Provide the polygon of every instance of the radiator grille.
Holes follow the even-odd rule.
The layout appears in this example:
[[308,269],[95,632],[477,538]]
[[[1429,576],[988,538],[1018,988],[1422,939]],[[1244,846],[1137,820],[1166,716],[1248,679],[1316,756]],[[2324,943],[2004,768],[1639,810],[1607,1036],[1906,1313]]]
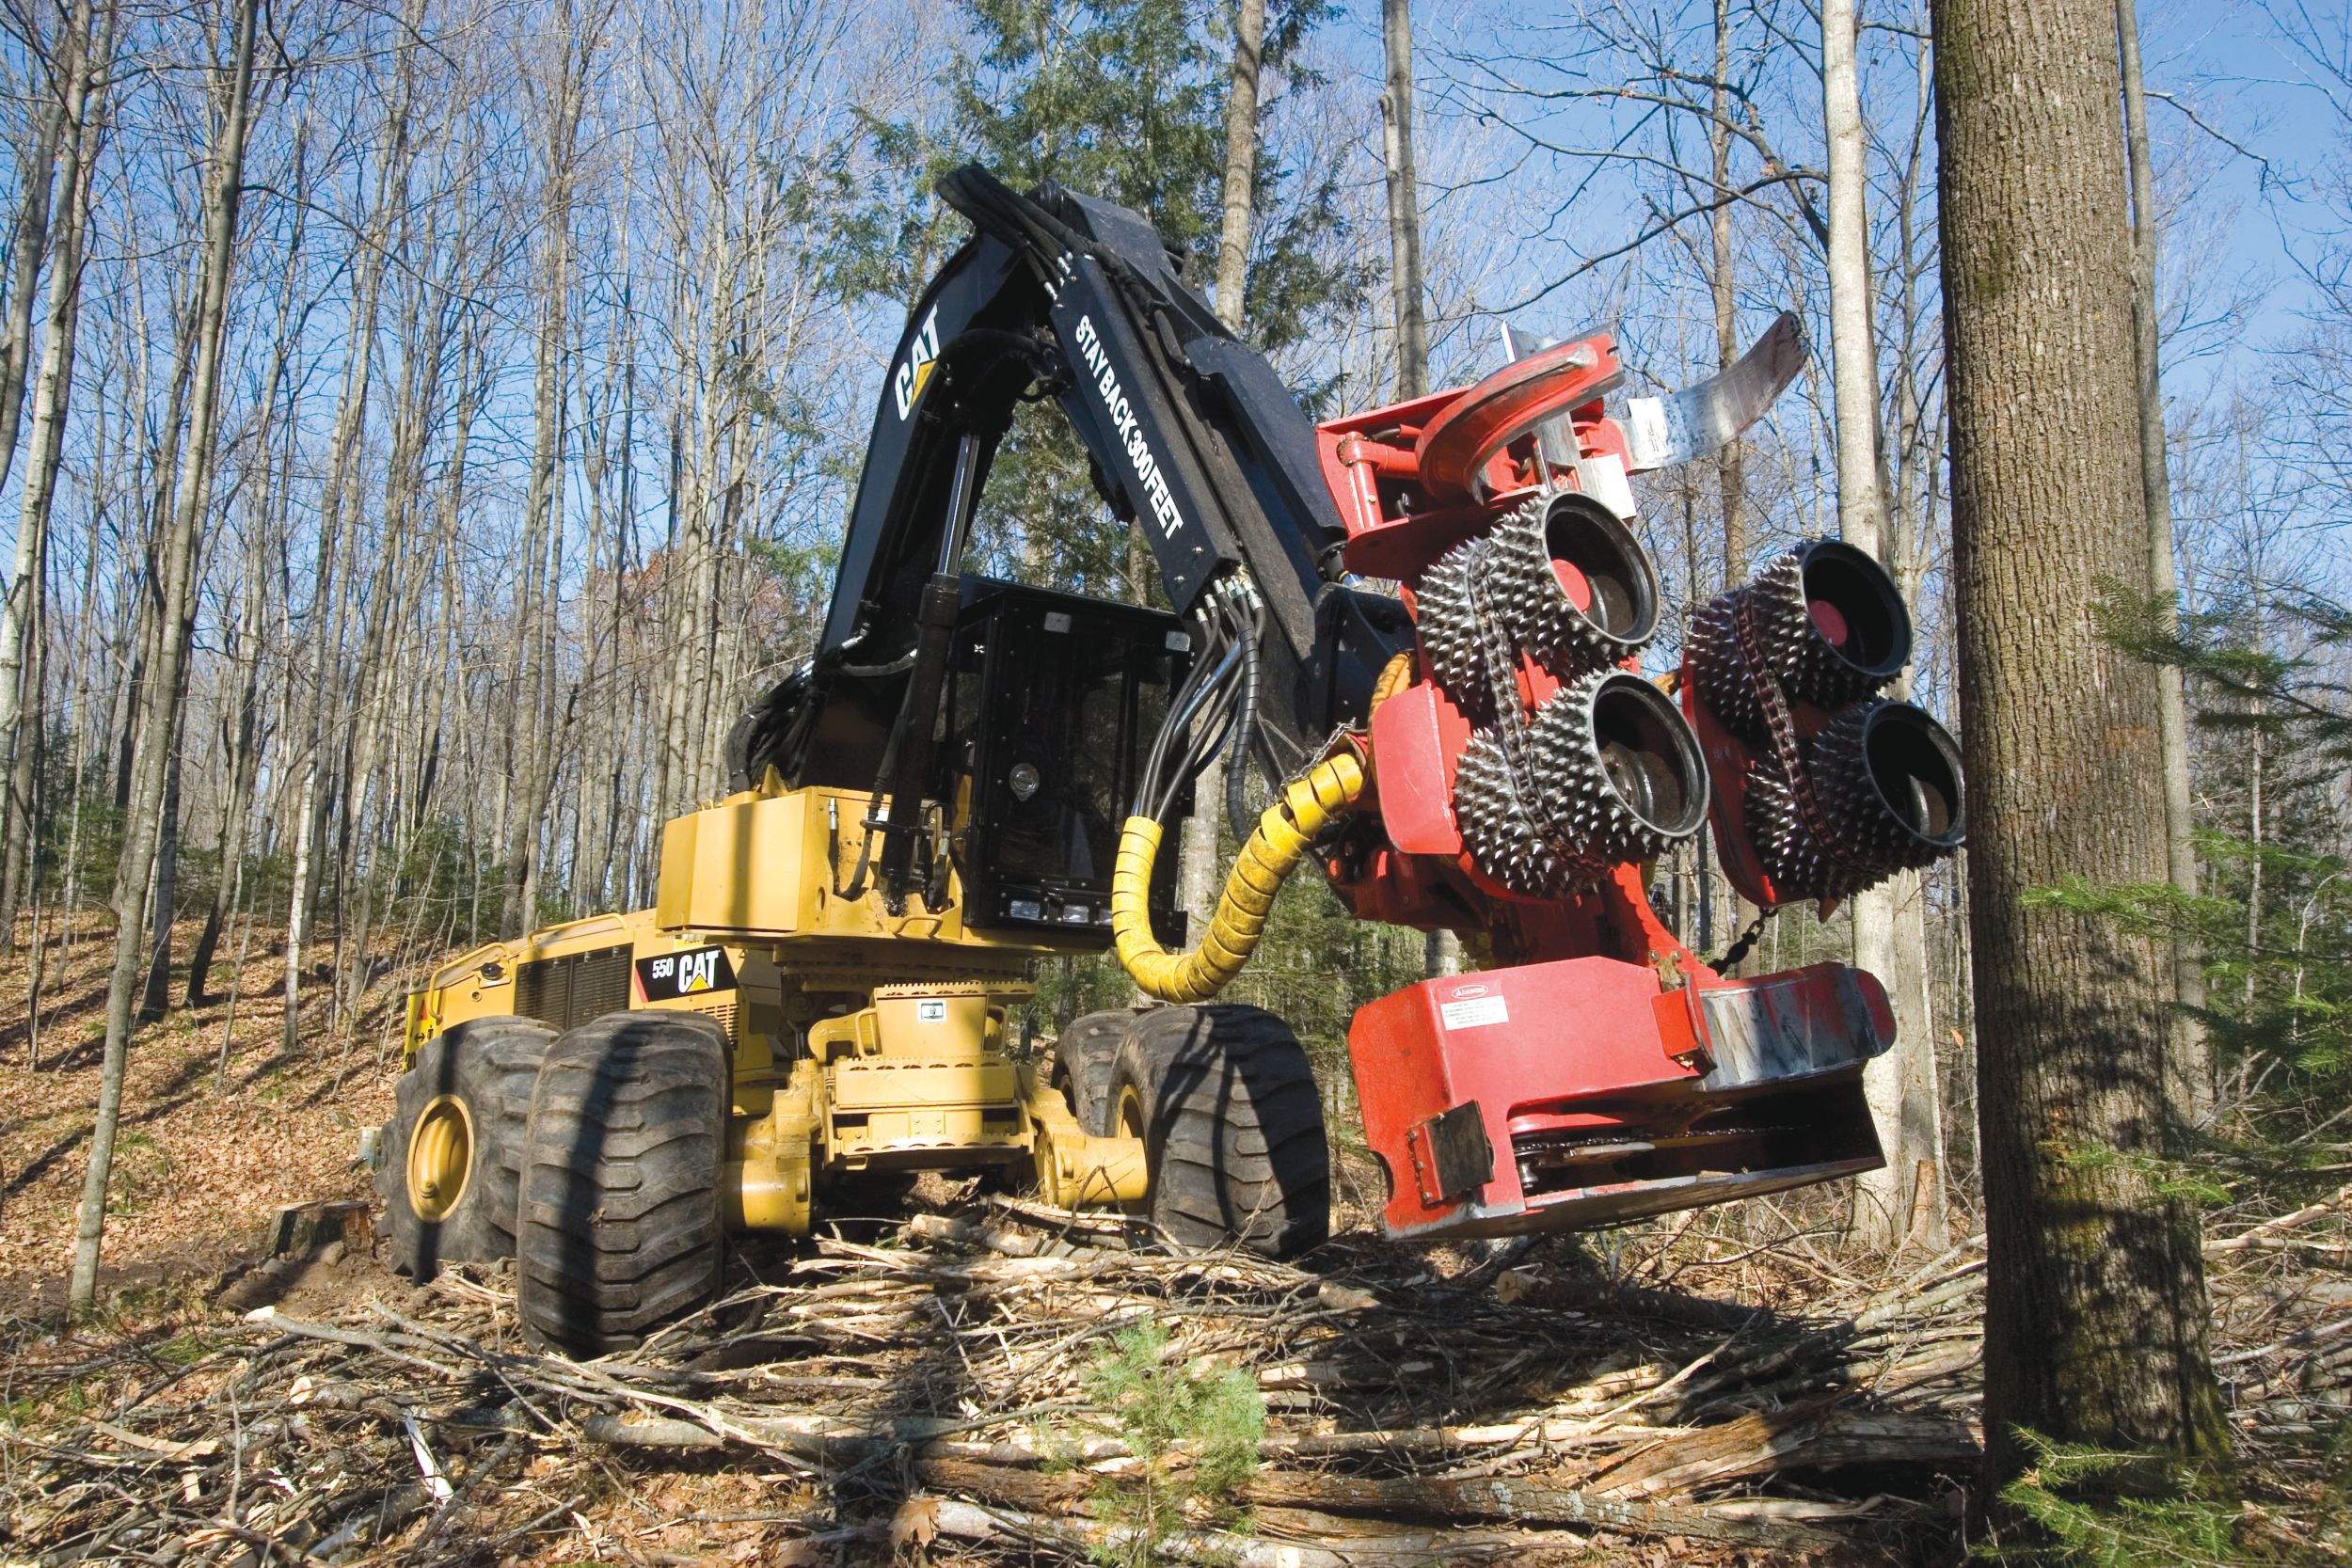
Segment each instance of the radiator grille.
[[630,1005],[631,947],[624,944],[578,954],[527,962],[517,968],[516,981],[516,1012],[564,1031]]

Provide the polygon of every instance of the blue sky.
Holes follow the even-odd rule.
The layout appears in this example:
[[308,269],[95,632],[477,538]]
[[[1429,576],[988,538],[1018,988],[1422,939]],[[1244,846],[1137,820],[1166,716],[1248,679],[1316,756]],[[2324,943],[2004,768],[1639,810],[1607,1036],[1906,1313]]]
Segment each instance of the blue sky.
[[2314,216],[2305,198],[2311,177],[2324,162],[2345,159],[2345,122],[2312,79],[2308,65],[2288,52],[2262,10],[2251,5],[2158,0],[2143,12],[2145,74],[2152,93],[2177,94],[2177,103],[2158,99],[2150,105],[2152,135],[2160,139],[2180,135],[2191,111],[2207,127],[2267,162],[2267,166],[2208,139],[2208,153],[2218,160],[2209,185],[2210,198],[2237,209],[2226,255],[2233,265],[2268,280],[2268,289],[2247,334],[2252,344],[2270,344],[2292,334],[2308,295],[2287,256],[2287,236]]

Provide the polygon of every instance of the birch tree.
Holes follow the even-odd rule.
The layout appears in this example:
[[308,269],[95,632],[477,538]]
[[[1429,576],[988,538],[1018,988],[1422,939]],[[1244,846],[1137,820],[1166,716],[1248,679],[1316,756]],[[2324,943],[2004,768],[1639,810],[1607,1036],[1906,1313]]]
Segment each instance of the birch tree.
[[[1928,1008],[1924,879],[1918,872],[1905,872],[1851,898],[1856,964],[1884,981],[1898,1020],[1896,1044],[1865,1069],[1865,1088],[1886,1164],[1858,1180],[1853,1228],[1867,1244],[1882,1249],[1899,1244],[1915,1224],[1928,1244],[1941,1248],[1948,1240],[1945,1215],[1940,1099],[1933,1033]],[[1894,540],[1883,492],[1878,367],[1871,320],[1875,302],[1867,209],[1867,137],[1860,103],[1854,0],[1823,0],[1821,13],[1828,229],[1827,263],[1833,341],[1839,521],[1844,539],[1883,559]],[[1899,569],[1898,585],[1913,597]]]
[[[77,0],[58,43],[56,128],[45,114],[40,143],[56,148],[55,186],[61,209],[52,245],[41,327],[41,355],[34,392],[28,472],[21,488],[13,557],[0,607],[0,780],[6,780],[5,842],[0,844],[0,951],[11,950],[32,809],[18,784],[19,761],[28,761],[34,741],[24,733],[28,713],[39,719],[38,692],[27,676],[73,374],[101,79],[110,67],[116,10],[110,3],[101,24],[91,0]],[[33,252],[19,258],[20,302],[28,312],[45,219],[28,190],[15,239]],[[22,395],[24,340],[12,324],[0,369]],[[8,450],[0,455],[0,483],[14,451],[18,406],[8,399],[0,407]],[[51,170],[44,166],[28,171],[27,185],[50,186]]]

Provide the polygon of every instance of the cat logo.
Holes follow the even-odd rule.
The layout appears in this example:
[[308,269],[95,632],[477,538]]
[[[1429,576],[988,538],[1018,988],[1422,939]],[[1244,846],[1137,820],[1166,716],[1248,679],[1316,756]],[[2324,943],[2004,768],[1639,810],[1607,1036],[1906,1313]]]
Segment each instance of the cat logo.
[[930,378],[939,352],[937,308],[934,304],[910,347],[907,358],[896,370],[893,380],[898,416],[902,421],[907,419]]
[[715,945],[681,952],[639,958],[635,966],[640,988],[645,1001],[665,1001],[711,992],[732,990],[737,987],[737,977],[724,948]]

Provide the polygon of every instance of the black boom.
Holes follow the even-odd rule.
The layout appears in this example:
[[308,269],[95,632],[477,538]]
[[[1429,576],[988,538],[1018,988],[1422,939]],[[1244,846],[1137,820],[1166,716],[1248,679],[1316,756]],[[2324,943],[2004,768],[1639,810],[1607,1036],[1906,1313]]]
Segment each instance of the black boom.
[[1364,720],[1377,673],[1412,637],[1401,605],[1346,584],[1338,559],[1344,531],[1317,467],[1311,425],[1269,364],[1231,333],[1187,285],[1159,232],[1132,211],[1047,185],[1025,197],[974,166],[943,179],[939,192],[977,230],[911,310],[878,407],[827,621],[815,657],[755,705],[729,737],[734,787],[750,788],[772,767],[787,784],[877,791],[883,842],[877,869],[885,896],[902,901],[913,872],[959,621],[998,586],[961,571],[971,517],[994,453],[1022,396],[1052,395],[1087,448],[1110,507],[1148,538],[1171,604],[1189,623],[1203,680],[1232,664],[1198,705],[1199,729],[1234,736],[1268,777],[1287,776],[1337,725]]

